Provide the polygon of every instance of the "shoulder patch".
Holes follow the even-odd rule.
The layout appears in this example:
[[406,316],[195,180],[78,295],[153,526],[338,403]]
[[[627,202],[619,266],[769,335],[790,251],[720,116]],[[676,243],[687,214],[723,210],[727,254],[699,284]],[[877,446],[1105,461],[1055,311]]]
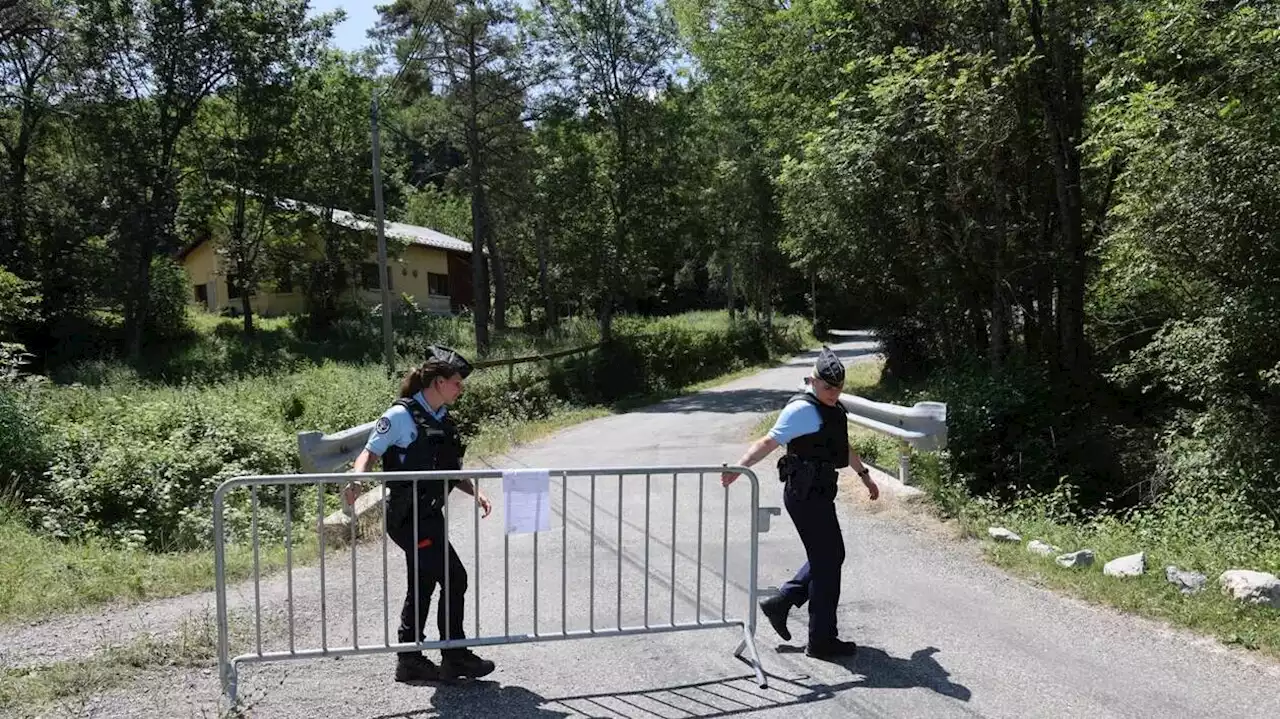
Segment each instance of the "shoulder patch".
[[380,434],[384,434],[390,430],[391,425],[390,421],[386,416],[382,416],[377,421],[375,425],[375,431]]

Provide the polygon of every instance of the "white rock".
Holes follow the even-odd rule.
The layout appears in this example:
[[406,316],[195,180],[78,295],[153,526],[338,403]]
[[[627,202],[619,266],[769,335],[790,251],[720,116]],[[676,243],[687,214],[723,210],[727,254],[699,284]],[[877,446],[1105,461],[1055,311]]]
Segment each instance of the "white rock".
[[991,537],[998,541],[1017,543],[1021,542],[1021,537],[1015,533],[1003,527],[989,527],[988,532]]
[[1061,552],[1061,549],[1053,545],[1048,544],[1039,540],[1032,540],[1027,546],[1028,552],[1044,556],[1052,556]]
[[1224,591],[1232,594],[1236,599],[1246,603],[1259,604],[1280,608],[1280,578],[1268,573],[1246,570],[1228,570],[1221,575],[1219,579]]
[[1091,566],[1094,561],[1094,554],[1092,550],[1084,549],[1071,553],[1061,555],[1056,558],[1056,562],[1061,566],[1067,568],[1084,567]]
[[1184,594],[1192,594],[1203,590],[1207,582],[1207,577],[1200,573],[1180,570],[1175,566],[1166,566],[1166,577],[1168,582],[1178,587],[1180,592]]
[[1106,563],[1104,567],[1104,575],[1118,577],[1132,577],[1141,576],[1145,571],[1145,552],[1139,553],[1118,558]]

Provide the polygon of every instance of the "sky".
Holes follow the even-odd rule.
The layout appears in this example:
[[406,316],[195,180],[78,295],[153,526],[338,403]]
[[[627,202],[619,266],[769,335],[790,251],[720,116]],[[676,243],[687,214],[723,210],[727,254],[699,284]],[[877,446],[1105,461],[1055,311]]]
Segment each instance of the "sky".
[[310,0],[310,15],[316,15],[340,8],[346,11],[347,18],[344,22],[336,26],[334,31],[333,44],[340,49],[346,51],[355,51],[369,43],[365,32],[375,24],[377,16],[376,5],[383,4],[390,4],[390,0]]

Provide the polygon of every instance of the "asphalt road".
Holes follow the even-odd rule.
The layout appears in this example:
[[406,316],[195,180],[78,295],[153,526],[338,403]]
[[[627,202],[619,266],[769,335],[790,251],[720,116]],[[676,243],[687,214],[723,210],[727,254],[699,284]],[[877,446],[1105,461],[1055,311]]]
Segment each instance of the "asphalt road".
[[[850,500],[861,487],[847,482],[842,489],[841,519],[847,550],[839,615],[841,636],[859,642],[860,653],[844,664],[811,660],[802,654],[805,612],[792,612],[790,643],[782,642],[762,619],[756,637],[770,688],[757,687],[750,667],[732,656],[742,632],[729,627],[640,636],[580,638],[479,648],[499,669],[484,680],[444,687],[413,687],[392,682],[393,654],[241,665],[240,692],[252,717],[727,717],[1253,717],[1280,712],[1280,673],[1275,666],[1136,618],[1082,604],[1007,576],[982,562],[971,547],[884,514],[860,512]],[[495,480],[483,488],[496,500],[494,515],[477,523],[468,497],[455,492],[451,504],[453,541],[472,571],[466,631],[479,636],[545,634],[646,624],[706,622],[742,618],[749,605],[749,481],[723,491],[715,475],[605,474],[553,479],[551,531],[535,535],[503,536],[501,489]],[[809,356],[706,392],[573,427],[493,462],[494,466],[531,468],[719,465],[741,456],[756,422],[796,390],[813,357]],[[349,645],[354,623],[361,645],[379,644],[394,633],[404,585],[402,555],[390,545],[385,610],[382,545],[378,541],[358,549],[354,571],[348,552],[328,555],[323,605],[315,567],[294,574],[293,639],[296,648]],[[122,689],[61,709],[59,715],[166,717],[219,715],[219,688],[214,671],[166,668]],[[803,560],[803,549],[785,512],[759,540],[758,576],[761,589],[784,582]],[[263,650],[290,646],[283,585],[275,579],[264,587]],[[772,456],[757,465],[762,506],[782,506]],[[872,343],[853,335],[834,347],[850,363],[865,360],[874,350]],[[238,613],[253,607],[252,584],[237,586],[233,606]],[[256,650],[253,631],[237,641],[236,651]]]

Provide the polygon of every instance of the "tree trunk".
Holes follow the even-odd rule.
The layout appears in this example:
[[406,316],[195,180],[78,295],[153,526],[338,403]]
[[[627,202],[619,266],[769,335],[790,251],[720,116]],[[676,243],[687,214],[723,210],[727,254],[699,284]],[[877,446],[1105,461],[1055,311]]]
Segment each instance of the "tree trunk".
[[539,223],[535,228],[539,268],[539,284],[544,312],[544,320],[548,328],[552,328],[558,326],[558,319],[556,315],[556,309],[550,288],[548,267],[549,263],[549,238]]
[[484,184],[483,169],[478,155],[480,143],[474,116],[468,127],[468,146],[472,154],[470,160],[470,172],[472,224],[473,305],[474,329],[478,356],[486,356],[490,347],[489,326],[490,291],[484,250],[489,243],[487,200]]
[[508,299],[504,262],[491,226],[488,232],[487,242],[494,289],[493,322],[495,330],[503,330],[507,329],[506,314]]
[[254,332],[253,314],[250,298],[251,277],[252,267],[252,259],[248,254],[246,231],[246,192],[240,189],[236,194],[231,241],[232,247],[236,249],[236,259],[237,279],[241,296],[244,331],[246,336],[252,336]]
[[1077,386],[1083,382],[1088,372],[1089,359],[1084,334],[1084,314],[1087,246],[1083,223],[1082,179],[1079,143],[1083,136],[1083,59],[1081,51],[1073,45],[1069,29],[1051,4],[1047,19],[1040,0],[1031,0],[1028,16],[1035,45],[1046,66],[1040,78],[1040,96],[1051,145],[1060,237],[1057,310],[1057,369]]
[[146,329],[150,314],[150,260],[154,253],[156,243],[152,240],[139,240],[134,249],[134,254],[126,265],[129,276],[125,278],[127,286],[124,308],[124,332],[128,357],[133,363],[141,359]]
[[501,274],[500,258],[494,250],[490,234],[483,144],[479,129],[480,113],[478,92],[480,87],[479,72],[481,60],[477,55],[476,37],[471,33],[466,44],[467,59],[466,64],[469,110],[466,120],[466,138],[472,203],[472,227],[474,322],[477,353],[481,356],[487,355],[490,345],[489,327],[490,301],[489,275],[483,250],[488,246],[496,274]]
[[1006,325],[1004,304],[1001,300],[1001,282],[999,274],[993,274],[990,302],[990,324],[988,352],[991,372],[995,374],[999,372],[1002,366],[1005,353]]

